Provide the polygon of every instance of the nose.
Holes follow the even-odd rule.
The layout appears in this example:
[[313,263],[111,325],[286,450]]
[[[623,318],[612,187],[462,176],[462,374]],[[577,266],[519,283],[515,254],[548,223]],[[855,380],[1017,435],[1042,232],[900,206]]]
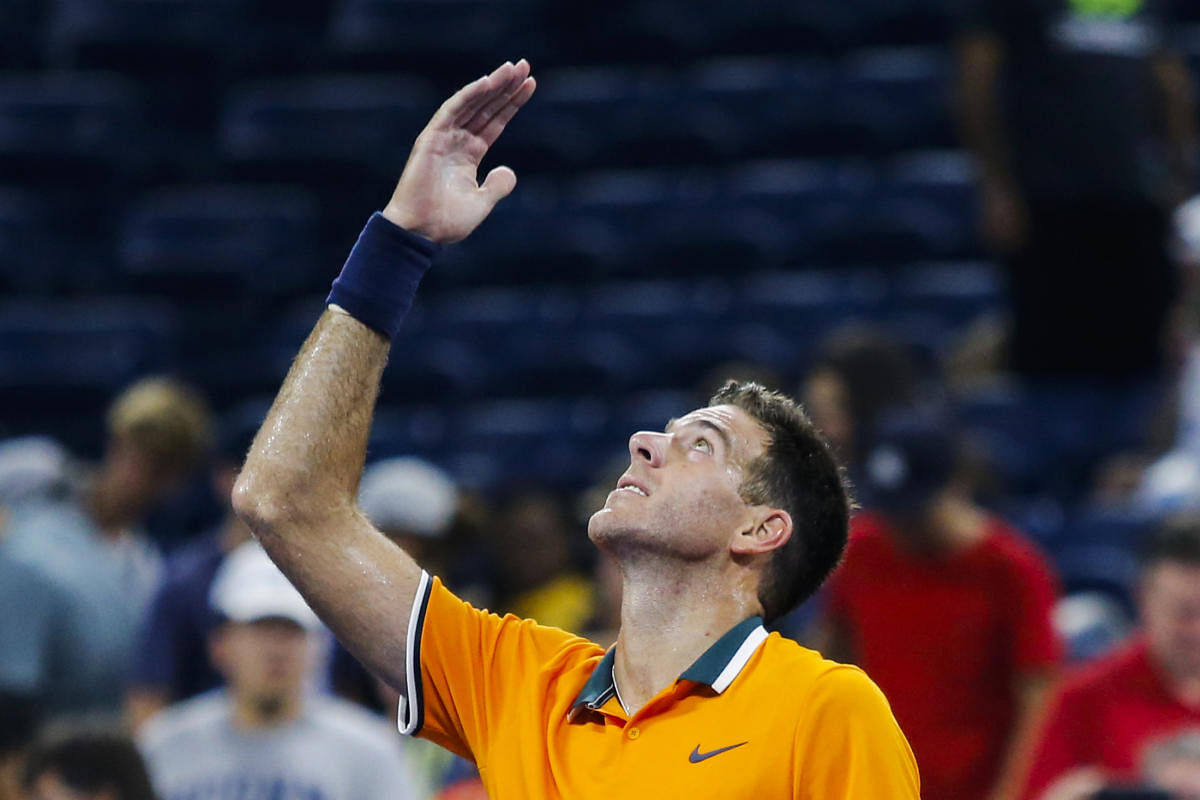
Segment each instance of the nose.
[[666,434],[647,431],[638,431],[631,436],[629,442],[629,450],[633,461],[643,461],[652,467],[662,466],[665,449]]

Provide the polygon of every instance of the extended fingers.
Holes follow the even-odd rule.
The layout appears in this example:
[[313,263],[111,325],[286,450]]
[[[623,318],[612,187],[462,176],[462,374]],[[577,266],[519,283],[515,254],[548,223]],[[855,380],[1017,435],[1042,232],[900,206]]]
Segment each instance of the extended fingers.
[[456,128],[465,128],[482,108],[509,93],[517,68],[512,62],[506,62],[491,73],[482,77],[462,88],[444,107],[449,112],[446,120],[449,125]]
[[507,124],[524,104],[530,99],[536,88],[536,80],[532,76],[525,78],[514,94],[510,96],[505,104],[498,109],[495,113],[485,124],[478,134],[486,143],[490,147],[503,131]]
[[473,133],[478,133],[494,115],[507,105],[512,96],[518,92],[529,75],[530,69],[528,62],[523,59],[515,65],[505,64],[490,76],[495,82],[494,87],[481,104],[475,106],[475,113],[465,119],[460,114],[461,126]]

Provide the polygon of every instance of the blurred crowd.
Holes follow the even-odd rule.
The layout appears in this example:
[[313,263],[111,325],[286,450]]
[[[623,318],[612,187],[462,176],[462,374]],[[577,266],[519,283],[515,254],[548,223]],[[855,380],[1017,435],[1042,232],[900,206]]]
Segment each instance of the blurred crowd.
[[[957,53],[961,131],[977,167],[981,237],[1008,278],[1006,317],[980,317],[932,354],[879,323],[848,323],[817,342],[795,342],[796,363],[809,365],[798,384],[763,362],[715,363],[689,400],[699,406],[724,378],[750,379],[797,394],[844,464],[858,501],[845,561],[818,597],[776,625],[779,634],[863,667],[884,691],[917,756],[926,800],[1083,800],[1102,797],[1200,799],[1200,198],[1196,198],[1196,110],[1186,68],[1171,43],[1165,5],[1154,0],[972,1],[966,5]],[[47,435],[0,440],[0,800],[201,800],[233,798],[483,798],[473,765],[394,730],[400,698],[338,645],[229,509],[229,492],[265,409],[248,405],[214,415],[202,392],[167,376],[148,376],[121,390],[102,419],[80,421],[105,441],[100,457],[89,464]],[[585,524],[625,465],[596,464],[595,487],[582,492],[502,479],[481,490],[429,460],[403,455],[369,460],[360,487],[360,507],[379,529],[469,602],[612,643],[619,623],[621,577],[586,541]],[[1067,429],[1084,446],[1062,449],[1038,437]],[[1008,437],[980,439],[978,430],[1005,430]]]

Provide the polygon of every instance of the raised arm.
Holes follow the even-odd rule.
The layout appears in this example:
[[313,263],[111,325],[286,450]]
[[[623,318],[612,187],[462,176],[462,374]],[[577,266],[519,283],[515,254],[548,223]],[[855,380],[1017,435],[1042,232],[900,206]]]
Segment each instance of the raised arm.
[[397,688],[405,687],[404,659],[410,612],[420,577],[419,565],[369,524],[355,503],[377,391],[390,347],[388,335],[403,315],[392,307],[406,308],[437,244],[458,241],[468,235],[515,186],[516,176],[507,167],[494,168],[480,186],[476,173],[487,150],[536,88],[526,61],[505,64],[458,91],[444,103],[418,137],[392,197],[379,220],[372,220],[338,281],[350,311],[333,304],[322,315],[298,355],[252,447],[233,493],[233,506],[271,556],[341,641],[371,670]]

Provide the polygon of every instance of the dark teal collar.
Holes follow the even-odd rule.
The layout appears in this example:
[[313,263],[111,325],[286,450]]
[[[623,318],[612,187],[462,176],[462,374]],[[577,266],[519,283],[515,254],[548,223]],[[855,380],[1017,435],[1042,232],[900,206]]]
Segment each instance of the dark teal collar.
[[[678,678],[707,685],[719,693],[724,691],[745,665],[757,647],[767,636],[760,617],[755,616],[747,619],[732,628],[711,646],[689,667]],[[615,694],[613,671],[615,652],[615,645],[605,653],[571,706],[571,713],[582,707],[598,709]]]

